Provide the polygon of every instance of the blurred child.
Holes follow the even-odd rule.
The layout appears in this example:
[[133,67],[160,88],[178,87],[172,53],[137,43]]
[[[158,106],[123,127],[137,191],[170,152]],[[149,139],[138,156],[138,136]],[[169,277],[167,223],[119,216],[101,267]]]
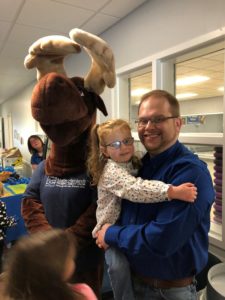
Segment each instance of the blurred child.
[[[99,125],[95,125],[91,133],[91,140],[90,151],[88,159],[88,169],[93,181],[93,184],[98,185],[98,205],[96,213],[97,220],[97,224],[92,233],[96,239],[98,232],[104,224],[114,224],[118,218],[121,210],[121,202],[120,198],[124,198],[133,202],[151,203],[171,200],[173,199],[193,202],[197,194],[196,187],[191,183],[185,183],[178,186],[174,186],[155,180],[144,180],[139,177],[132,176],[137,174],[140,164],[138,160],[134,155],[134,140],[131,134],[131,129],[128,123],[120,119],[108,121]],[[114,248],[108,248],[105,254],[106,261],[114,295],[115,300],[127,299],[134,300],[131,283],[129,266],[124,255]]]
[[98,300],[91,288],[87,285],[82,283],[76,284],[69,284],[68,281],[74,272],[75,266],[74,259],[76,252],[74,236],[64,230],[58,229],[53,229],[48,231],[36,233],[29,236],[23,237],[13,246],[6,261],[4,276],[4,299],[21,300]]

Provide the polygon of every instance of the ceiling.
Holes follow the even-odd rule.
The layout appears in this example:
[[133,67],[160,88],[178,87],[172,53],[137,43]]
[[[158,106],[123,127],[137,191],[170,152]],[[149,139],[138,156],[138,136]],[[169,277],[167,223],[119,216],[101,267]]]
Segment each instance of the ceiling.
[[36,76],[35,70],[28,71],[25,69],[23,63],[29,47],[36,40],[44,36],[57,34],[68,36],[69,31],[74,28],[79,28],[97,35],[99,35],[133,11],[139,6],[149,0],[53,0],[0,0],[0,104],[19,92],[32,82]]
[[[203,98],[201,99],[212,97],[223,96],[224,91],[219,88],[224,87],[224,49],[222,49],[217,51],[178,63],[176,65],[176,80],[193,76],[203,76],[209,78],[205,81],[201,82],[183,86],[176,86],[176,95],[190,93],[197,94],[189,99],[199,98]],[[185,97],[180,100],[186,100]]]

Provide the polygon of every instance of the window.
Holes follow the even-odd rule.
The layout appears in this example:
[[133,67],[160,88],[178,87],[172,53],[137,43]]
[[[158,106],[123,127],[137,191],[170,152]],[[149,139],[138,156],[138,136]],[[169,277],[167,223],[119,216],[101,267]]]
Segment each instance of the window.
[[202,49],[202,55],[200,51],[187,53],[184,58],[179,57],[175,60],[179,61],[175,65],[175,74],[176,96],[180,102],[181,112],[183,119],[183,125],[182,132],[208,132],[215,133],[213,132],[222,133],[223,131],[223,106],[224,84],[224,43],[220,42],[212,47]]

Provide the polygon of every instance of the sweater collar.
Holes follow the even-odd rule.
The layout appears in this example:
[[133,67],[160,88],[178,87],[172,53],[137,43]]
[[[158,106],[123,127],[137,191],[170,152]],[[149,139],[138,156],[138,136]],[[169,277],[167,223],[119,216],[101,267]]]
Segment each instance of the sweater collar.
[[172,146],[161,153],[152,157],[147,152],[143,158],[143,164],[148,163],[150,163],[156,166],[160,164],[160,165],[165,161],[167,161],[171,159],[176,151],[180,146],[180,142],[177,140]]

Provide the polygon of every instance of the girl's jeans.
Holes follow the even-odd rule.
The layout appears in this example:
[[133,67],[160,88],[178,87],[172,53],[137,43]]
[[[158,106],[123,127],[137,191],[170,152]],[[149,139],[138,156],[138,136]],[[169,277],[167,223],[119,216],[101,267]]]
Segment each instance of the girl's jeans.
[[124,254],[117,249],[112,247],[111,247],[107,249],[105,253],[105,257],[106,263],[108,267],[108,272],[115,300],[135,300],[133,292],[130,269],[129,264]]

